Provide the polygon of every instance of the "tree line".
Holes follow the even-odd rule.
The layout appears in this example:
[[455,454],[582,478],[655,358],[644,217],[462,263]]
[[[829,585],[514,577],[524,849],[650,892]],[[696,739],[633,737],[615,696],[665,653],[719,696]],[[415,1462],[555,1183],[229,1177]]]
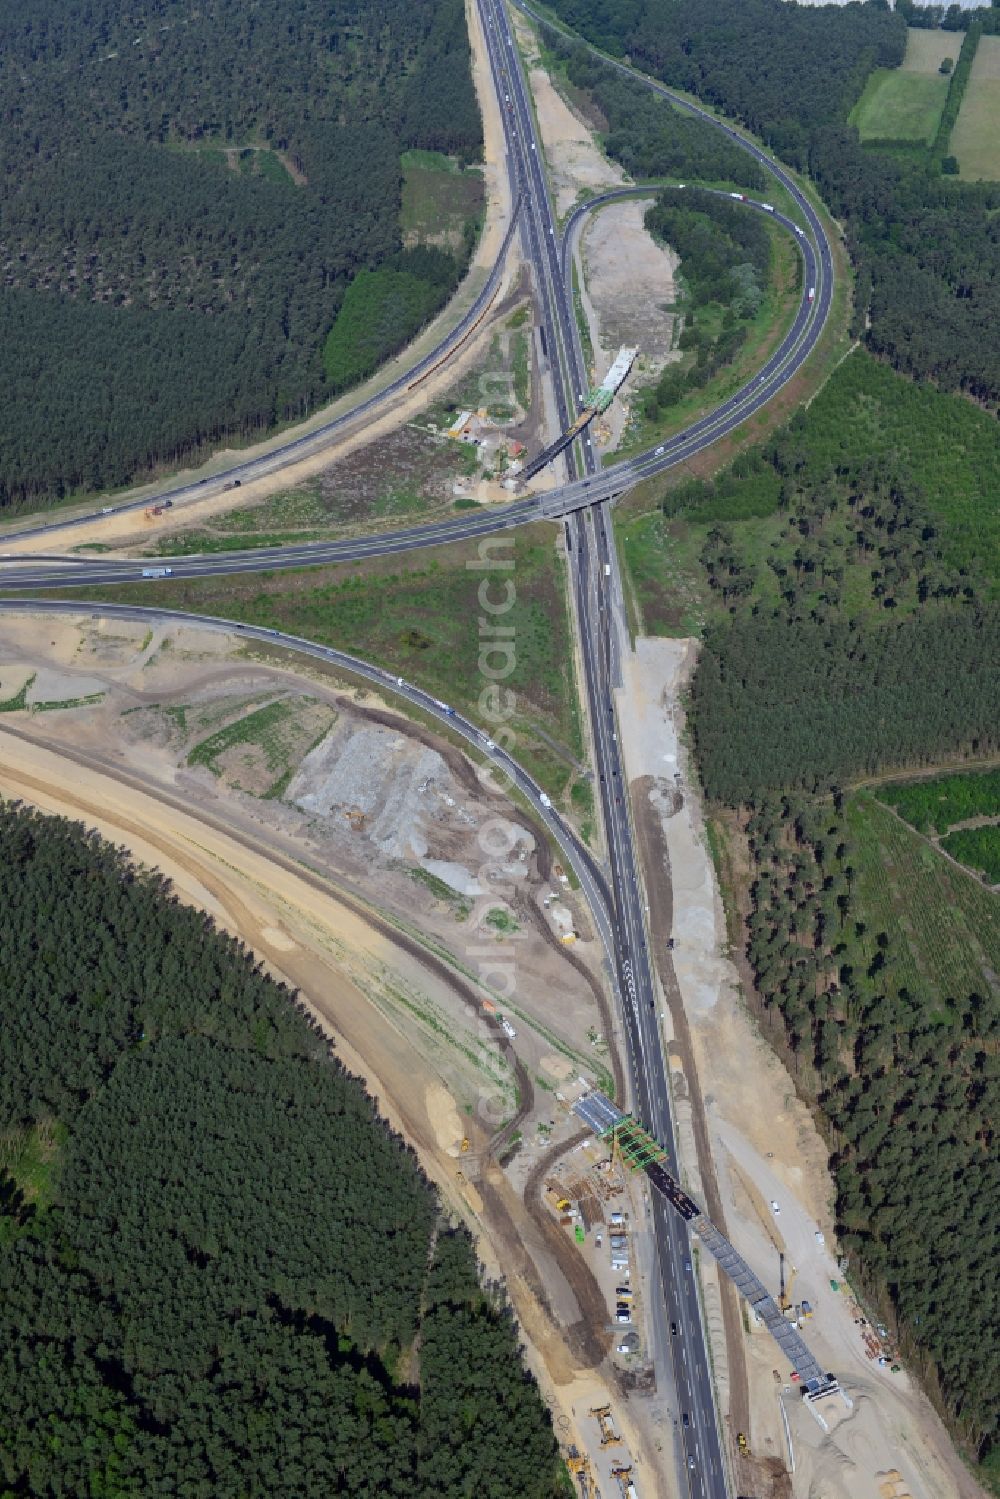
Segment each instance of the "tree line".
[[[873,918],[867,883],[885,880],[879,848],[866,849],[859,838],[872,812],[837,792],[815,800],[796,795],[756,795],[741,815],[751,862],[751,906],[745,929],[746,949],[765,1014],[778,1022],[799,1087],[825,1116],[836,1184],[840,1244],[866,1288],[897,1321],[899,1338],[974,1451],[987,1459],[998,1438],[997,1390],[1000,1304],[994,1264],[1000,1248],[1000,1164],[996,1136],[1000,1081],[996,1065],[1000,1010],[988,974],[1000,955],[996,926],[978,929],[983,967],[980,982],[942,991],[908,952],[905,930]],[[920,918],[936,932],[947,911],[924,909]],[[897,899],[904,873],[893,869]]]
[[555,32],[544,35],[553,65],[564,70],[570,85],[586,93],[597,118],[605,151],[636,180],[678,176],[706,183],[734,182],[753,191],[763,190],[767,178],[755,161],[708,124],[677,109],[661,98],[611,69],[583,45]]
[[[705,385],[716,371],[733,360],[746,340],[748,325],[757,314],[767,290],[771,260],[771,243],[765,223],[756,214],[738,211],[734,203],[695,188],[666,188],[645,215],[646,228],[677,251],[682,279],[684,324],[677,345],[689,357],[665,366],[656,384],[643,394],[645,415],[655,422],[661,411],[677,403],[688,393]],[[709,331],[697,314],[714,306],[722,311],[718,332]]]
[[[168,0],[140,24],[114,0],[98,0],[83,12],[62,0],[27,12],[9,3],[0,6],[0,34],[7,63],[0,81],[0,370],[6,393],[0,448],[0,505],[17,505],[81,488],[114,487],[160,462],[175,462],[230,433],[249,437],[302,414],[329,393],[322,347],[353,278],[400,253],[401,151],[423,146],[471,159],[481,150],[481,129],[461,0],[416,7],[395,1],[305,0],[292,14],[272,0],[250,9],[232,0],[200,13]],[[429,280],[426,301],[436,310],[463,267],[451,256],[449,269]],[[268,171],[234,172],[226,153],[251,147]]]
[[[992,333],[1000,319],[1000,184],[962,183],[941,174],[940,155],[864,148],[846,118],[873,68],[899,66],[905,52],[906,22],[903,12],[880,5],[792,7],[779,0],[591,0],[553,0],[558,15],[594,43],[668,83],[691,92],[746,124],[791,165],[809,172],[835,216],[844,221],[848,246],[858,274],[854,332],[898,370],[935,381],[944,390],[960,390],[993,407],[1000,403],[1000,348]],[[1000,9],[975,11],[976,24],[995,31]]]
[[0,807],[0,1134],[5,1165],[0,1182],[0,1490],[17,1495],[317,1495],[552,1496],[564,1492],[557,1449],[545,1407],[521,1360],[517,1331],[501,1288],[483,1283],[469,1236],[449,1225],[413,1154],[383,1123],[361,1084],[344,1070],[292,994],[266,976],[245,949],[174,898],[167,882],[77,826],[6,804]]

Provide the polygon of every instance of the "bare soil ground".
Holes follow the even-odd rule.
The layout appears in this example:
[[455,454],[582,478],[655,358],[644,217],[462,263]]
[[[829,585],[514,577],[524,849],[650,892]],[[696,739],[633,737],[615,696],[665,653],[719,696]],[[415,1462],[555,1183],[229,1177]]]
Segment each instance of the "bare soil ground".
[[[625,661],[626,687],[619,695],[622,735],[646,866],[654,938],[674,935],[673,969],[683,1021],[669,1044],[673,1073],[680,1067],[692,1100],[690,1133],[680,1130],[680,1152],[699,1147],[684,1169],[698,1171],[705,1150],[696,1121],[698,1092],[717,1182],[716,1205],[707,1173],[703,1178],[709,1208],[723,1212],[730,1238],[766,1283],[777,1290],[779,1249],[797,1271],[794,1299],[807,1298],[816,1310],[803,1333],[826,1367],[834,1369],[854,1403],[850,1412],[833,1400],[821,1409],[830,1429],[825,1433],[788,1384],[788,1370],[762,1327],[742,1332],[740,1356],[747,1368],[748,1426],[738,1426],[738,1386],[729,1357],[732,1400],[730,1436],[743,1429],[757,1458],[754,1485],[774,1484],[788,1454],[779,1398],[783,1398],[796,1458],[790,1492],[805,1499],[878,1499],[886,1471],[898,1468],[912,1499],[953,1499],[981,1492],[957,1457],[935,1412],[909,1376],[880,1370],[866,1359],[849,1296],[830,1290],[830,1279],[839,1279],[831,1213],[832,1187],[823,1143],[786,1070],[762,1038],[740,998],[738,973],[729,960],[726,929],[696,785],[687,762],[680,695],[694,658],[694,642],[640,639]],[[665,881],[671,886],[672,912],[667,915]]]
[[561,218],[575,206],[583,189],[600,190],[619,185],[626,179],[622,169],[609,161],[596,145],[592,128],[561,96],[540,61],[535,31],[520,13],[513,12],[515,34],[526,58],[529,83],[550,175],[557,216]]
[[[589,1406],[625,1398],[606,1357],[610,1344],[607,1303],[586,1259],[540,1197],[546,1172],[577,1142],[576,1125],[557,1095],[593,1064],[592,1034],[610,1035],[612,1023],[595,944],[579,897],[560,886],[558,905],[570,910],[580,941],[567,949],[542,898],[554,881],[548,843],[527,817],[485,794],[462,752],[379,701],[320,672],[305,674],[248,658],[238,643],[197,628],[157,629],[101,621],[82,611],[78,619],[22,617],[5,621],[0,640],[0,684],[47,682],[73,702],[93,687],[101,700],[56,711],[8,712],[0,722],[0,793],[85,822],[169,875],[179,895],[243,938],[275,974],[297,988],[335,1039],[345,1063],[365,1079],[388,1119],[410,1139],[451,1206],[473,1226],[488,1273],[506,1277],[535,1368],[563,1439],[600,1457]],[[251,746],[270,759],[268,777],[285,764],[282,794],[268,798],[240,790],[248,771],[226,758]],[[489,992],[500,960],[514,964],[514,999]],[[508,939],[484,919],[498,905],[509,912],[518,930]],[[641,1464],[644,1438],[636,1429],[627,1450]],[[502,1034],[497,1014],[515,1018],[515,1040]],[[516,1141],[521,1145],[505,1170],[498,1160]],[[274,705],[281,707],[281,734],[274,740]]]
[[[676,255],[656,242],[644,227],[644,215],[651,199],[611,205],[596,212],[585,226],[574,255],[593,352],[595,380],[604,375],[622,344],[640,347],[640,356],[628,386],[595,430],[600,448],[610,451],[618,442],[628,416],[629,390],[659,373],[672,356],[676,316],[671,310],[675,297]],[[529,80],[555,197],[557,214],[566,215],[583,197],[629,181],[622,169],[606,157],[598,145],[593,126],[557,86],[539,61],[534,30],[517,14],[514,25],[529,62]]]
[[603,449],[614,448],[628,419],[630,405],[636,388],[653,380],[668,362],[681,356],[674,348],[678,315],[672,310],[676,294],[675,275],[679,259],[670,249],[656,242],[644,226],[644,215],[652,200],[628,200],[597,210],[585,226],[577,250],[577,265],[585,291],[583,302],[595,355],[595,377],[603,377],[622,344],[639,348],[640,352],[627,385],[597,430]]

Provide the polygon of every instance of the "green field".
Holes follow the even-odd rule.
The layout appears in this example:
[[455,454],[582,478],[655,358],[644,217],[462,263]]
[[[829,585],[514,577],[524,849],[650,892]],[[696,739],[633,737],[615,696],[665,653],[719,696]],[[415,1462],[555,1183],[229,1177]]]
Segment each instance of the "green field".
[[405,244],[435,244],[451,250],[461,250],[467,224],[477,225],[483,215],[485,191],[481,169],[469,168],[462,170],[454,159],[433,151],[411,150],[402,155],[403,183],[400,222]]
[[982,36],[980,40],[959,114],[950,138],[950,151],[959,161],[960,175],[965,180],[1000,180],[1000,36]]
[[890,931],[897,939],[891,973],[897,992],[904,990],[914,999],[937,997],[939,1003],[953,997],[986,992],[991,988],[990,975],[1000,971],[1000,899],[960,870],[866,791],[848,797],[847,818],[860,865],[855,873],[856,908],[863,913],[865,930],[861,945],[869,962],[876,959],[879,931]]
[[962,864],[979,873],[991,884],[1000,884],[1000,826],[995,824],[955,831],[941,840],[941,847]]
[[[728,612],[721,590],[710,586],[700,558],[709,535],[720,525],[731,533],[745,574],[754,578],[754,595],[770,606],[777,602],[786,578],[806,546],[782,500],[794,473],[796,487],[814,495],[833,485],[843,490],[845,477],[876,464],[891,472],[927,518],[944,566],[964,570],[982,596],[1000,596],[1000,447],[995,419],[969,402],[910,382],[858,349],[843,362],[811,405],[762,447],[748,451],[712,482],[689,482],[659,490],[660,509],[643,515],[620,508],[615,521],[636,605],[647,632],[672,635],[699,633],[706,620]],[[872,559],[855,555],[852,511],[841,501],[826,517],[819,540],[841,577],[837,585],[841,602],[853,611],[877,608],[872,593]],[[896,593],[896,610],[912,610],[918,597],[916,571]],[[814,603],[827,588],[819,567],[815,569]]]
[[961,33],[912,29],[908,33],[906,57],[898,69],[876,69],[869,77],[861,97],[850,114],[850,122],[857,127],[862,140],[899,140],[930,144],[936,133],[948,93],[949,77],[939,72],[944,57],[957,58],[962,38]]
[[[484,672],[480,657],[479,621],[484,615],[478,594],[482,578],[490,579],[489,600],[504,601],[508,577],[515,591],[512,606],[496,623],[512,630],[513,670],[497,680],[516,695],[511,727],[516,737],[515,753],[552,795],[569,790],[583,753],[563,567],[555,550],[556,527],[533,524],[484,544],[486,559],[514,560],[512,570],[483,571],[477,545],[463,543],[370,562],[200,580],[176,580],[95,590],[73,590],[72,597],[154,605],[212,614],[288,632],[350,652],[406,677],[490,728],[479,695],[497,685]],[[486,659],[486,671],[501,671],[508,663],[498,655]]]
[[889,804],[908,822],[921,831],[933,830],[942,835],[957,823],[975,818],[1000,816],[1000,768],[986,771],[948,775],[879,786],[876,793],[879,799]]

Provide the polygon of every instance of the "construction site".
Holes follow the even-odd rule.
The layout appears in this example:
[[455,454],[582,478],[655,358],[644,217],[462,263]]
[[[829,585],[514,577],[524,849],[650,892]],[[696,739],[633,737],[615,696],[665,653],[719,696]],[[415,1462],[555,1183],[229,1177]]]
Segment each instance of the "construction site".
[[639,351],[637,347],[622,346],[619,350],[609,370],[602,380],[587,393],[584,405],[578,416],[564,432],[526,464],[518,476],[525,483],[546,467],[576,439],[595,419],[607,411],[631,370]]

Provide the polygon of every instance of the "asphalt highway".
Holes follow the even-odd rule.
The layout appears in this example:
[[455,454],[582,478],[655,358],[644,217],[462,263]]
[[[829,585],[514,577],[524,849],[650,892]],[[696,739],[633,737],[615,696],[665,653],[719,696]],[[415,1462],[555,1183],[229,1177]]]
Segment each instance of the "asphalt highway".
[[[605,872],[522,769],[461,714],[400,679],[336,650],[267,630],[206,617],[121,606],[91,606],[103,613],[196,620],[322,659],[399,695],[452,728],[529,800],[579,876],[609,957],[623,1018],[636,1114],[665,1147],[676,1175],[676,1151],[639,872],[612,694],[618,676],[614,599],[619,581],[608,503],[633,485],[695,455],[754,415],[793,377],[815,345],[829,315],[833,289],[832,253],[819,218],[788,174],[759,147],[717,117],[613,60],[605,60],[636,82],[724,132],[790,193],[804,227],[756,200],[744,198],[748,211],[767,212],[794,237],[803,260],[803,296],[791,325],[764,367],[720,407],[648,453],[601,471],[586,437],[567,452],[568,483],[481,514],[467,514],[406,531],[291,547],[134,562],[32,558],[0,560],[0,585],[7,590],[78,584],[91,586],[141,580],[143,568],[169,569],[173,577],[194,577],[348,561],[478,537],[532,520],[566,518],[566,538],[607,849]],[[478,0],[494,83],[503,115],[510,177],[520,209],[508,237],[519,231],[535,278],[545,350],[562,430],[567,429],[587,396],[586,372],[572,300],[571,246],[583,216],[621,194],[607,194],[574,213],[563,236],[557,232],[525,81],[503,0]],[[651,1204],[663,1298],[671,1331],[658,1351],[672,1367],[678,1409],[690,1423],[678,1425],[680,1481],[692,1499],[728,1499],[729,1492],[687,1227],[655,1192]],[[79,614],[79,603],[0,602],[0,610],[48,609]],[[259,460],[277,466],[281,455],[302,456],[295,444],[316,441],[316,431]],[[213,487],[255,471],[251,464],[212,479]],[[40,538],[77,521],[18,533]],[[201,484],[172,491],[177,499],[207,492]],[[396,383],[396,391],[414,380],[413,370]],[[529,5],[514,1],[538,22]]]
[[185,626],[198,625],[308,656],[376,686],[381,692],[398,698],[436,720],[466,741],[480,762],[479,776],[486,789],[505,795],[512,789],[519,791],[558,844],[580,882],[606,951],[613,951],[612,903],[606,875],[572,826],[561,817],[532,777],[500,746],[459,711],[398,676],[340,650],[280,631],[213,616],[146,606],[101,603],[87,606],[73,601],[0,599],[0,614],[39,613],[77,617],[89,606],[95,617],[171,623]]
[[267,476],[328,446],[331,440],[364,417],[374,417],[381,409],[421,380],[458,347],[488,310],[499,286],[503,267],[519,223],[520,205],[515,196],[510,222],[494,266],[472,305],[450,331],[426,354],[385,387],[338,416],[282,443],[259,457],[242,461],[208,478],[184,484],[145,490],[142,497],[105,505],[98,511],[31,526],[2,535],[0,543],[36,537],[40,539],[89,524],[96,516],[127,515],[168,501],[171,506],[206,498],[234,485]]
[[[157,559],[156,565],[169,566],[174,577],[192,577],[305,566],[363,559],[474,538],[532,520],[559,519],[589,505],[614,499],[641,481],[689,459],[736,428],[767,403],[792,378],[811,351],[825,323],[832,294],[831,278],[822,274],[823,256],[785,215],[769,215],[795,236],[804,264],[803,297],[792,323],[766,363],[744,386],[719,407],[651,451],[597,473],[592,467],[563,485],[478,514],[468,513],[418,527],[372,535],[270,548]],[[547,275],[539,278],[545,291],[555,284],[559,294],[543,305],[542,324],[556,391],[560,423],[565,431],[577,411],[569,411],[558,350],[580,344],[557,241],[546,254],[537,227],[538,203],[549,201],[533,183],[534,198],[522,197],[520,219],[532,263],[541,255]],[[110,560],[35,553],[5,559],[0,551],[0,586],[7,588],[109,584],[141,580],[150,559]],[[586,372],[571,365],[568,371],[575,405],[586,398]],[[606,194],[576,211],[566,230],[574,233],[584,215],[623,194]],[[17,533],[18,538],[36,537],[41,544],[56,526]],[[747,208],[765,213],[762,202],[745,198]],[[60,523],[58,529],[81,525],[82,519]],[[815,287],[815,299],[809,300],[809,287]],[[553,278],[551,260],[555,260],[557,274]]]
[[[623,1021],[635,1112],[675,1156],[665,1061],[656,1016],[656,988],[648,952],[637,856],[632,831],[625,771],[621,756],[612,693],[616,675],[611,587],[618,573],[606,503],[596,503],[568,518],[566,536],[605,836],[614,914],[614,948],[611,966]],[[672,1372],[677,1425],[678,1487],[698,1499],[725,1499],[728,1487],[687,1226],[653,1193],[655,1252],[666,1315],[654,1317],[654,1329],[662,1329],[667,1321],[677,1334],[660,1334],[655,1361],[661,1381],[666,1368]],[[553,377],[568,387],[559,403],[563,431],[584,405],[589,384],[572,297],[572,281],[561,237],[557,234],[541,160],[542,152],[508,18],[499,0],[481,0],[489,13],[488,24],[506,48],[505,97],[515,124],[526,179],[519,182],[526,219],[535,223],[534,245],[541,248],[544,264],[533,261],[540,298],[551,298],[548,321],[558,332],[558,351],[548,337]],[[581,490],[591,498],[601,479],[594,449],[586,435],[577,443]],[[571,474],[575,463],[571,450],[566,450]]]

